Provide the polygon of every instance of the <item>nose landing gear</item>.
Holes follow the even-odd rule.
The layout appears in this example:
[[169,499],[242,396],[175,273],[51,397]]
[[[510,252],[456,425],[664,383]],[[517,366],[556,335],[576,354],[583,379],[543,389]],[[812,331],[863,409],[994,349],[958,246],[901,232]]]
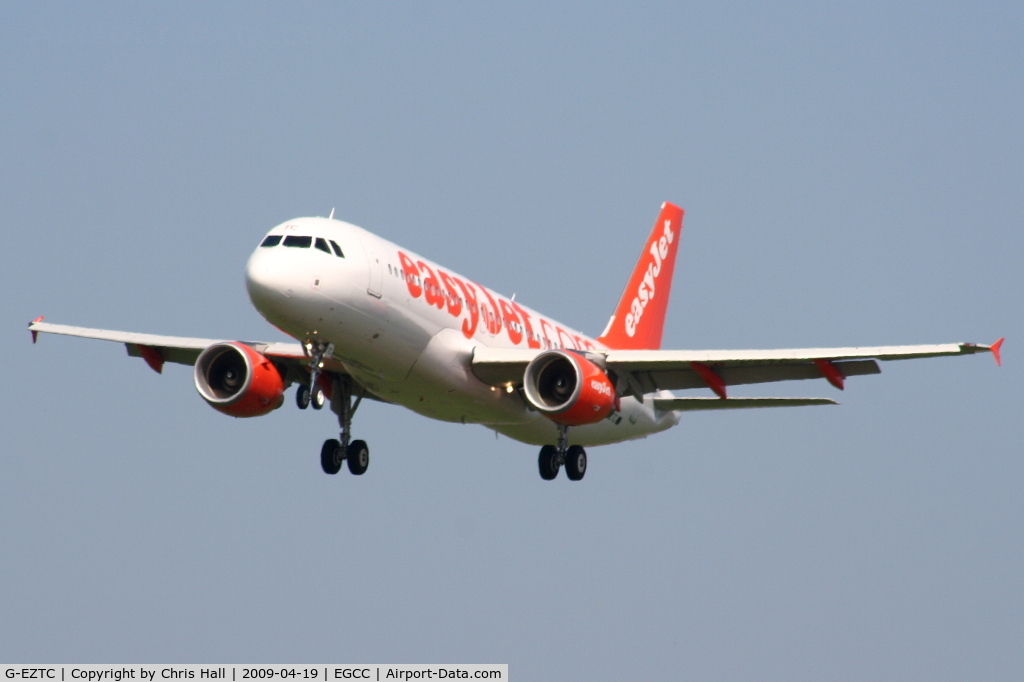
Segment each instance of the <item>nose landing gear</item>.
[[296,392],[296,402],[299,409],[305,409],[311,404],[317,410],[322,409],[326,402],[326,397],[322,387],[318,383],[319,376],[323,368],[324,358],[333,355],[334,344],[306,342],[304,347],[310,358],[308,368],[310,376],[308,385],[300,385]]
[[299,409],[305,409],[312,404],[313,409],[320,410],[326,403],[326,396],[321,386],[317,383],[311,391],[309,387],[305,385],[300,385],[296,392],[296,402]]

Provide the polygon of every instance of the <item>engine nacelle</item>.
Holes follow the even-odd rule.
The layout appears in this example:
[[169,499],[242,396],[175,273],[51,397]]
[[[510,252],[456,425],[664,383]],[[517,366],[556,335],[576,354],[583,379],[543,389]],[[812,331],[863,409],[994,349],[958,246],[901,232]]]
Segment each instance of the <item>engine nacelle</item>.
[[279,371],[269,359],[244,344],[236,342],[224,342],[211,345],[203,351],[197,359],[194,370],[194,382],[199,393],[210,405],[219,411],[234,417],[254,417],[266,414],[282,405],[285,386]]
[[537,355],[526,368],[523,387],[526,399],[537,410],[556,423],[572,426],[596,423],[608,416],[616,405],[615,387],[603,369],[581,355],[563,350],[550,350]]

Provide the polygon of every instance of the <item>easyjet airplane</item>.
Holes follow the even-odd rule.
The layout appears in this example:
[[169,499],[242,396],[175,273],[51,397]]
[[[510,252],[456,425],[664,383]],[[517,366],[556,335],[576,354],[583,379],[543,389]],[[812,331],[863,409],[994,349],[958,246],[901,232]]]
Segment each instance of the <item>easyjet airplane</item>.
[[[836,404],[827,398],[740,398],[728,396],[733,385],[821,378],[842,390],[846,377],[880,373],[877,361],[992,352],[998,364],[1001,338],[990,346],[962,343],[935,345],[767,350],[659,350],[682,227],[683,210],[666,202],[603,334],[594,339],[352,224],[328,218],[297,218],[271,229],[247,261],[246,284],[252,304],[272,324],[300,343],[272,343],[161,336],[49,324],[39,318],[28,325],[35,342],[39,331],[125,343],[129,356],[141,357],[158,373],[166,362],[194,365],[194,383],[200,395],[214,408],[233,417],[260,417],[282,406],[286,389],[294,383],[298,408],[330,406],[340,423],[340,439],[326,439],[321,450],[322,471],[336,475],[345,460],[352,475],[364,474],[370,461],[366,441],[352,439],[352,418],[363,399],[397,404],[437,420],[480,424],[522,442],[541,446],[538,461],[541,478],[553,480],[564,465],[568,479],[582,480],[587,467],[586,447],[645,437],[676,425],[684,411],[718,409]],[[715,397],[677,397],[670,390],[709,388]]]

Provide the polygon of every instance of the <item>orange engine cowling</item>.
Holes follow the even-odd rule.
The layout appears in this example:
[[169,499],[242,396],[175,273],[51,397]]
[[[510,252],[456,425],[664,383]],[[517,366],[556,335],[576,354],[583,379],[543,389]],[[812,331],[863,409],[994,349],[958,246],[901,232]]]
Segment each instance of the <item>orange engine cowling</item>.
[[572,426],[596,423],[609,415],[616,404],[615,388],[605,371],[582,355],[564,350],[551,350],[537,355],[526,368],[523,387],[526,399],[537,410],[556,423]]
[[196,360],[194,371],[194,382],[199,393],[210,405],[219,411],[234,417],[250,417],[263,416],[283,404],[284,382],[278,369],[268,358],[242,343],[234,342],[215,343],[205,349]]

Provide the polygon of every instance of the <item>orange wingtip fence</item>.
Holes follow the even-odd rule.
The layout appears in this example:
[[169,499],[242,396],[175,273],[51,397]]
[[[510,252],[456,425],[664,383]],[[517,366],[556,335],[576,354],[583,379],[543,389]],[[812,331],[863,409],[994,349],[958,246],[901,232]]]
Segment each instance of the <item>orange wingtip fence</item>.
[[[38,331],[34,330],[31,330],[32,342],[36,344],[38,336]],[[34,324],[40,322],[44,319],[44,316],[39,316],[33,320],[29,325]]]

